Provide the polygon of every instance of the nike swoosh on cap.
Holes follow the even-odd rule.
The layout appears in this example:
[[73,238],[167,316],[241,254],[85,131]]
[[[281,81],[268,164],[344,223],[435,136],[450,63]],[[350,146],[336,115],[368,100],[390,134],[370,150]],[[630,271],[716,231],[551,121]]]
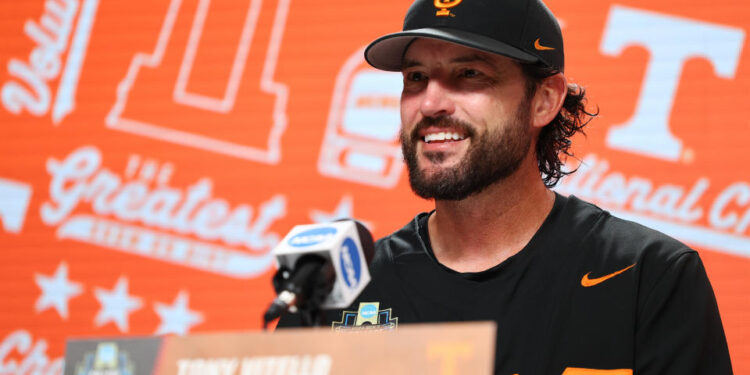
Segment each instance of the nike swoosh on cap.
[[537,38],[534,43],[535,50],[536,49],[541,51],[544,50],[555,50],[555,48],[541,45],[540,42],[540,38]]

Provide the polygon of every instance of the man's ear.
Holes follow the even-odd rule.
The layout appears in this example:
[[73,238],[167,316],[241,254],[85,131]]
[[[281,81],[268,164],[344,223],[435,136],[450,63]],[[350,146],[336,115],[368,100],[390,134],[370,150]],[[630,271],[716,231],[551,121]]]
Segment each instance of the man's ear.
[[537,88],[530,107],[531,112],[530,117],[532,126],[538,128],[544,127],[552,121],[560,111],[567,93],[567,81],[565,77],[561,72],[544,79]]

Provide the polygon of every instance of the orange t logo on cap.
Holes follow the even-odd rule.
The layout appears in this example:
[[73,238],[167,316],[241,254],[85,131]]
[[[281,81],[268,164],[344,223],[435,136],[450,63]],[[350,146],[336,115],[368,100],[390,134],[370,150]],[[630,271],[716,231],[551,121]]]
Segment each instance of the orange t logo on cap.
[[436,16],[448,16],[452,15],[448,9],[456,6],[462,2],[462,0],[434,0],[435,7],[439,9],[436,13]]

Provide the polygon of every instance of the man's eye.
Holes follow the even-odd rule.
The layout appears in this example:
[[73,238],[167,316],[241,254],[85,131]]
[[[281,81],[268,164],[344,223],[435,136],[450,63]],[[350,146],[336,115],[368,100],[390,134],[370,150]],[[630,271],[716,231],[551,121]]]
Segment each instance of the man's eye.
[[406,79],[409,81],[421,81],[425,79],[426,78],[425,75],[420,72],[416,71],[414,72],[408,72],[406,75]]
[[467,78],[472,78],[480,76],[481,74],[482,73],[477,70],[473,69],[465,69],[461,71],[461,76]]

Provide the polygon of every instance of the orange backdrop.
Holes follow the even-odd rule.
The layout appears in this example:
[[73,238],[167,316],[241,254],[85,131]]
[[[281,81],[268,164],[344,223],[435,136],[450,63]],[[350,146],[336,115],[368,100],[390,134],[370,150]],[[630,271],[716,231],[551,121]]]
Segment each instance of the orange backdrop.
[[[269,251],[293,225],[353,216],[367,222],[379,238],[431,206],[410,193],[397,144],[400,75],[371,70],[362,60],[362,48],[375,37],[399,29],[408,1],[194,0],[32,0],[0,2],[0,302],[0,373],[60,373],[66,336],[134,335],[258,329],[273,292],[269,280],[275,269]],[[700,251],[717,295],[736,374],[750,373],[750,178],[748,174],[750,59],[746,46],[750,20],[750,4],[737,0],[607,0],[593,1],[549,0],[548,4],[561,21],[566,42],[568,78],[587,87],[592,108],[599,107],[601,115],[591,125],[587,136],[575,139],[575,150],[584,164],[578,173],[562,181],[557,191],[590,200],[620,215],[672,234]]]

